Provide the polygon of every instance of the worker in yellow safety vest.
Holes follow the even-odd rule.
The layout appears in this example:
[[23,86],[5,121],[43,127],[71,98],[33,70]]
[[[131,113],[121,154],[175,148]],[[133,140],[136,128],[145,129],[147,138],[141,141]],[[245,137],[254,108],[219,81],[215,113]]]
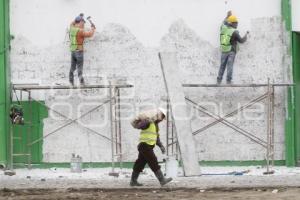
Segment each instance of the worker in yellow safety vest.
[[70,41],[71,61],[71,66],[69,74],[69,81],[72,86],[74,86],[74,72],[77,68],[78,76],[81,85],[84,85],[83,71],[84,55],[84,51],[83,47],[84,39],[93,36],[96,28],[94,24],[91,24],[91,30],[87,31],[84,30],[85,22],[83,15],[84,14],[80,14],[80,15],[76,17],[74,21],[71,23],[69,35]]
[[238,24],[238,20],[236,16],[232,15],[231,11],[227,12],[227,16],[223,22],[223,23],[220,30],[220,36],[221,58],[221,62],[219,70],[217,79],[217,83],[220,84],[222,81],[223,75],[225,71],[226,67],[227,68],[227,72],[226,83],[231,85],[232,81],[233,67],[236,54],[238,50],[238,43],[242,43],[246,42],[249,31],[243,36],[245,37],[241,37],[238,30],[237,31]]
[[143,128],[140,133],[138,149],[139,152],[138,157],[134,164],[130,184],[132,186],[141,186],[143,185],[137,182],[139,175],[143,170],[146,164],[150,167],[159,181],[162,186],[172,181],[172,178],[165,178],[161,170],[156,156],[153,150],[155,145],[159,146],[163,154],[166,152],[165,148],[161,142],[159,136],[159,128],[158,124],[164,120],[166,115],[166,111],[162,108],[160,108],[155,111],[157,112],[149,111],[150,115],[153,115],[155,112],[154,116],[150,116],[146,114],[140,114],[141,118],[146,117],[148,122]]

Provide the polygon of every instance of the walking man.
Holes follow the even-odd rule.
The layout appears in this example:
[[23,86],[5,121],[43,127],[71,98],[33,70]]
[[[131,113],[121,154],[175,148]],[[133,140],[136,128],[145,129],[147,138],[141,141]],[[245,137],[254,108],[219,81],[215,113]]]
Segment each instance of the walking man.
[[83,71],[84,55],[84,51],[83,47],[84,39],[93,36],[96,28],[95,28],[94,24],[91,24],[91,30],[89,31],[84,31],[85,21],[82,13],[80,15],[76,17],[74,21],[71,23],[69,36],[70,38],[71,63],[71,66],[69,74],[69,81],[72,86],[74,86],[74,72],[77,68],[78,77],[81,85],[84,85]]
[[221,63],[220,68],[218,73],[217,82],[219,85],[222,81],[223,75],[226,68],[227,66],[227,75],[226,80],[227,84],[231,84],[232,82],[233,66],[236,54],[238,50],[238,43],[244,43],[247,39],[247,35],[249,34],[248,30],[244,37],[241,37],[237,29],[238,25],[238,20],[236,16],[232,15],[232,11],[229,11],[221,27],[220,34],[221,53]]
[[[166,111],[160,107],[158,110],[150,111],[144,113],[139,115],[134,121],[144,122],[143,127],[141,131],[140,136],[138,148],[139,153],[138,155],[138,159],[136,160],[134,165],[130,183],[130,186],[141,186],[143,185],[137,182],[139,175],[143,170],[146,164],[150,167],[159,181],[162,186],[172,181],[172,178],[165,178],[161,170],[156,156],[153,150],[155,145],[159,146],[163,154],[166,152],[165,148],[162,144],[159,137],[159,128],[158,124],[163,121],[166,115]],[[145,122],[149,122],[146,125]]]

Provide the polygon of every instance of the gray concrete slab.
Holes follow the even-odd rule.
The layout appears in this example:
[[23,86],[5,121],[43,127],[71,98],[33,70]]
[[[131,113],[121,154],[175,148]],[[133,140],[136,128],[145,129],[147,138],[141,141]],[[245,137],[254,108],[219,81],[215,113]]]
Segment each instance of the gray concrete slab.
[[195,176],[201,174],[200,168],[198,162],[198,155],[197,157],[195,142],[192,133],[191,123],[187,113],[187,105],[185,101],[185,97],[180,77],[180,72],[177,61],[176,53],[166,52],[161,52],[159,56],[165,84],[166,88],[169,98],[171,106],[172,115],[178,140],[179,147],[183,163],[184,172],[185,176]]

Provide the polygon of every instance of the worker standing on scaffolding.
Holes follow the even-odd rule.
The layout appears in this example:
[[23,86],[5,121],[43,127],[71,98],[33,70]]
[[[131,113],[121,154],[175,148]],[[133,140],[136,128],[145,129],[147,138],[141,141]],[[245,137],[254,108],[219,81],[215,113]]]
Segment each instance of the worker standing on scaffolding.
[[220,34],[220,42],[222,55],[221,56],[221,62],[219,70],[217,79],[217,83],[220,84],[222,81],[223,75],[227,65],[227,76],[226,80],[227,84],[231,84],[232,82],[233,66],[236,54],[238,50],[238,43],[243,43],[247,40],[247,36],[250,32],[248,30],[244,37],[241,37],[237,29],[238,25],[238,20],[236,16],[232,15],[232,11],[229,11],[221,27]]
[[132,176],[131,177],[130,186],[141,186],[143,185],[137,182],[139,175],[143,170],[147,163],[152,170],[162,186],[172,181],[172,178],[165,178],[161,170],[156,156],[153,150],[155,145],[159,146],[163,154],[166,152],[165,148],[162,144],[159,137],[159,128],[158,124],[164,120],[166,115],[166,111],[162,108],[158,108],[160,109],[148,111],[144,113],[142,113],[136,118],[132,122],[133,127],[140,129],[142,129],[140,135],[138,150],[139,151],[138,158],[135,162],[133,168]]
[[74,86],[74,72],[77,66],[78,77],[81,85],[84,85],[83,71],[84,55],[84,51],[83,47],[84,39],[93,36],[96,28],[94,24],[91,24],[91,29],[90,31],[86,31],[84,30],[85,22],[83,14],[80,14],[80,15],[76,17],[74,21],[71,23],[69,36],[70,38],[71,63],[71,66],[69,74],[69,81],[72,86]]

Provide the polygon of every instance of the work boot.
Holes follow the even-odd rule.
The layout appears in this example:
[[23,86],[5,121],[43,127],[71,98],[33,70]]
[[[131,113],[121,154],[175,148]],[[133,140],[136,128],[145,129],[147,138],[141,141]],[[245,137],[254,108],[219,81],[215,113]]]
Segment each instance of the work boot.
[[74,82],[75,81],[71,80],[68,82],[70,83],[73,88],[74,86]]
[[159,170],[155,172],[155,175],[159,181],[161,185],[162,186],[172,181],[172,178],[165,178],[161,170]]
[[85,85],[85,83],[84,79],[80,79],[80,85],[83,86]]
[[130,186],[143,186],[143,184],[138,183],[137,180],[140,173],[138,172],[133,171],[131,177]]

